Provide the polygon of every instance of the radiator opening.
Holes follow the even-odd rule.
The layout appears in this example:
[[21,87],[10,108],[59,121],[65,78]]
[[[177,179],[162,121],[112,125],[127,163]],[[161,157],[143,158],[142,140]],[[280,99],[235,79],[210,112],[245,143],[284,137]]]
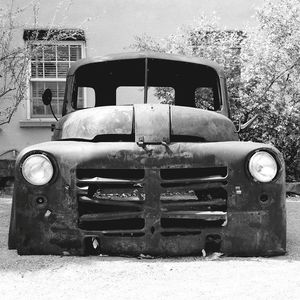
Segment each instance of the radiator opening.
[[167,189],[167,191],[161,194],[160,199],[163,207],[169,211],[183,210],[194,211],[227,211],[227,191],[222,188],[216,188],[214,189],[202,189],[182,191],[172,191]]
[[[181,188],[182,189],[193,189],[196,185],[200,184],[195,180],[189,179],[185,179],[180,182],[181,183],[169,181],[167,182],[163,182],[161,183],[161,187],[166,188],[170,188],[177,189]],[[223,186],[227,185],[228,182],[226,180],[222,180],[221,176],[219,179],[218,177],[216,182],[216,178],[207,178],[207,183],[218,183],[218,185]],[[195,181],[197,182],[194,182]]]
[[78,205],[78,210],[79,216],[86,214],[106,213],[119,212],[131,212],[140,211],[140,208],[137,206],[131,206],[121,205],[115,204],[117,205],[109,204],[105,205],[96,203],[85,203],[79,202]]
[[105,230],[139,230],[144,228],[145,223],[144,219],[140,218],[132,218],[130,219],[106,220],[88,221],[79,221],[79,228],[86,230],[104,231]]
[[227,192],[225,189],[221,188],[216,188],[212,189],[198,189],[194,190],[195,195],[199,201],[212,201],[215,199],[222,199],[227,200]]
[[110,179],[129,180],[142,180],[144,177],[144,169],[77,169],[77,178],[79,179],[106,178]]
[[145,233],[143,232],[125,232],[115,233],[112,232],[108,233],[103,233],[104,236],[113,237],[141,237],[145,235]]
[[200,235],[201,233],[201,231],[190,231],[186,230],[188,231],[177,231],[165,232],[161,232],[161,235],[166,237],[173,236],[178,236],[195,235]]
[[162,193],[161,194],[161,200],[163,201],[167,201],[171,200],[176,201],[184,200],[186,201],[193,200],[205,202],[208,201],[212,201],[216,199],[222,199],[226,200],[227,198],[227,192],[225,189],[221,188],[215,188],[211,189],[199,189],[183,191],[178,191],[166,190],[166,192]]
[[220,227],[224,223],[223,219],[218,220],[214,220],[194,219],[174,218],[162,218],[161,221],[161,227],[166,229],[173,228],[194,229],[212,227]]
[[161,169],[160,174],[162,179],[167,180],[172,180],[181,179],[208,178],[212,176],[215,176],[226,177],[227,173],[227,168],[225,167],[213,167],[211,168],[183,168]]

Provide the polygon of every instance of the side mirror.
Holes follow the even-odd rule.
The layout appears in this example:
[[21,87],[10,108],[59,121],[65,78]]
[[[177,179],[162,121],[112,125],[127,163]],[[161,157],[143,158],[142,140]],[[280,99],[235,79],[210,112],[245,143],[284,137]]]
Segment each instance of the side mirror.
[[239,126],[237,131],[238,133],[245,130],[246,129],[251,126],[252,123],[257,119],[258,115],[257,114],[253,116],[255,117],[253,117],[245,123],[243,124],[241,124],[241,118],[239,118]]
[[51,89],[47,88],[43,93],[42,96],[42,100],[45,106],[46,105],[50,105],[52,100],[52,94]]
[[42,100],[44,105],[49,105],[50,107],[51,112],[54,117],[56,120],[57,122],[58,120],[53,111],[51,104],[52,98],[52,94],[51,89],[47,88],[43,93],[42,96]]

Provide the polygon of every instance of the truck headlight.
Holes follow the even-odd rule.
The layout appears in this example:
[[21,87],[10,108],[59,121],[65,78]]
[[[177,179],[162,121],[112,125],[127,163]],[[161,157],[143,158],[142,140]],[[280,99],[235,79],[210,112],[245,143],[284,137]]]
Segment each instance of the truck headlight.
[[249,161],[248,166],[249,171],[253,178],[260,182],[269,182],[273,180],[277,174],[278,167],[276,161],[273,156],[269,153],[265,151],[260,151],[253,154]]
[[48,157],[43,154],[33,154],[28,157],[25,160],[22,165],[22,174],[27,181],[31,184],[36,185],[42,185],[46,184],[52,179],[54,171],[53,166],[51,162]]

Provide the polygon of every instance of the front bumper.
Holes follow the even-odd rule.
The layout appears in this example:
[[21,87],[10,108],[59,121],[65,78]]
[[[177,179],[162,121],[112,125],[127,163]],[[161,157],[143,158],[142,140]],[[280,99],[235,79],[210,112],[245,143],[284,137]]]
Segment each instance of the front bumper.
[[14,246],[20,254],[88,255],[93,254],[128,255],[136,256],[141,254],[159,256],[202,255],[203,249],[207,252],[220,252],[230,255],[277,255],[285,253],[286,235],[284,168],[280,168],[276,181],[266,184],[256,183],[248,175],[245,166],[245,161],[250,152],[263,148],[275,152],[282,167],[284,162],[275,149],[261,144],[237,142],[207,143],[176,143],[168,145],[150,145],[140,147],[134,143],[99,143],[69,142],[65,141],[40,144],[38,150],[30,148],[21,156],[18,166],[31,151],[43,151],[57,162],[57,173],[54,181],[46,186],[38,188],[31,186],[24,181],[17,167],[16,185],[14,197],[13,212],[15,223],[13,234]]

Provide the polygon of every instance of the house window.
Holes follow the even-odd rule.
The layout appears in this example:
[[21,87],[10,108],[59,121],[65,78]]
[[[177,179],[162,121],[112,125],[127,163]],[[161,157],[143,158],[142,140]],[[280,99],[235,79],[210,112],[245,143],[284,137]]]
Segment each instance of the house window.
[[[61,30],[56,36],[55,34],[49,35],[49,31],[38,31],[38,36],[35,31],[34,41],[33,38],[32,30],[30,35],[27,30],[27,36],[24,31],[24,36],[28,37],[29,46],[31,50],[30,73],[30,109],[29,118],[51,118],[53,117],[49,106],[45,106],[42,101],[42,95],[45,89],[49,88],[52,92],[52,100],[51,104],[55,115],[58,117],[62,115],[62,107],[64,96],[66,78],[67,72],[72,62],[73,62],[84,57],[84,40],[79,40],[68,32],[64,31],[63,38],[57,38],[61,36]],[[78,100],[83,103],[83,91],[81,91]]]

